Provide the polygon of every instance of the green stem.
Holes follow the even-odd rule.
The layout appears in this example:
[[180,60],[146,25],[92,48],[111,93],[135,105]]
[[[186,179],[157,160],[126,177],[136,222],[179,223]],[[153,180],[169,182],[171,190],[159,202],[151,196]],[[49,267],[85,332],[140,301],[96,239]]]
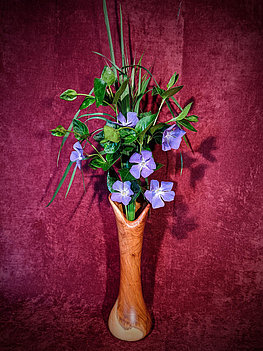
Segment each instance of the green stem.
[[107,104],[111,109],[113,109],[114,112],[116,112],[114,107],[109,103],[107,101],[103,100],[103,102]]
[[96,151],[98,155],[103,161],[104,162],[106,163],[106,160],[104,158],[93,144],[88,140],[86,141],[88,142],[90,146],[92,146],[95,151]]
[[110,86],[108,87],[110,92],[111,97],[113,97],[113,93],[111,87]]
[[135,219],[135,201],[132,201],[134,202],[130,202],[126,207],[125,205],[126,215],[127,220],[132,221],[136,220]]
[[156,124],[157,120],[163,105],[165,101],[165,99],[163,99],[158,110],[156,117],[154,121],[153,126]]

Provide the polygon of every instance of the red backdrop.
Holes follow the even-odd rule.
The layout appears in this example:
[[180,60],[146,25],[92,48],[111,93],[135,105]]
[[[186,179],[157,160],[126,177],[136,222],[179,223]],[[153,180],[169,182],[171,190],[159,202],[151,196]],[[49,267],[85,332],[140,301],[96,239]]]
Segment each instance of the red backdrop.
[[[54,203],[46,208],[67,164],[73,141],[67,143],[57,169],[56,162],[59,141],[47,131],[61,124],[67,126],[79,106],[79,101],[71,103],[60,100],[59,94],[69,87],[85,93],[91,89],[94,78],[100,76],[105,61],[91,52],[96,51],[109,55],[101,0],[1,1],[3,38],[1,67],[2,129],[1,211],[2,223],[1,250],[1,350],[41,351],[60,350],[118,350],[198,351],[261,350],[262,289],[262,173],[262,109],[263,83],[262,4],[260,0],[246,0],[122,1],[127,45],[137,59],[144,52],[143,65],[151,66],[157,80],[163,87],[175,71],[180,73],[180,83],[186,87],[177,95],[182,105],[194,100],[193,112],[201,117],[197,134],[188,133],[195,151],[194,155],[183,146],[185,166],[182,178],[178,172],[179,162],[176,152],[161,153],[158,147],[155,153],[156,161],[166,163],[166,168],[157,174],[157,178],[176,182],[176,200],[162,209],[153,211],[145,230],[142,265],[142,275],[145,300],[155,319],[155,329],[145,340],[130,344],[115,339],[108,333],[106,319],[118,293],[119,265],[117,235],[113,213],[108,203],[104,173],[84,169],[87,194],[83,193],[81,176],[76,177],[68,198],[64,200],[65,186]],[[116,14],[120,1],[107,0],[115,48],[118,41]],[[161,120],[166,120],[167,110],[161,113]]]

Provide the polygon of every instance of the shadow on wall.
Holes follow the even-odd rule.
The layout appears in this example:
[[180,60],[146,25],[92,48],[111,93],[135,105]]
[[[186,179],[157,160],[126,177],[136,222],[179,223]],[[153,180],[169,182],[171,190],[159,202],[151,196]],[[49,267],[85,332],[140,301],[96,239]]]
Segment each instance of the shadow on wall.
[[[142,261],[142,278],[144,289],[145,300],[150,309],[152,308],[153,300],[154,296],[155,278],[156,269],[160,250],[166,229],[168,228],[172,228],[171,234],[179,240],[187,239],[189,233],[198,228],[195,218],[189,213],[189,207],[185,202],[183,196],[176,194],[173,204],[172,214],[168,207],[160,208],[158,215],[151,216],[146,226],[146,232],[144,238]],[[190,169],[190,185],[194,190],[197,185],[205,176],[205,172],[209,165],[201,162],[192,154],[189,152],[184,154],[184,168]],[[197,151],[204,159],[210,162],[216,162],[216,157],[211,153],[216,150],[217,150],[215,137],[211,136],[202,142],[198,148]],[[176,169],[180,171],[180,156],[177,152]]]

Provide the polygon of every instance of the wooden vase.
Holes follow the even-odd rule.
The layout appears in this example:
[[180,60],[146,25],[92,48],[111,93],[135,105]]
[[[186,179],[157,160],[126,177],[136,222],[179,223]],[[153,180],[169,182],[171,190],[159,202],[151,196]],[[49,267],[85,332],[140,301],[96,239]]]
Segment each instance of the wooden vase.
[[111,201],[110,197],[108,197],[115,214],[118,232],[120,255],[120,281],[118,297],[112,309],[109,317],[108,324],[111,333],[118,339],[129,341],[135,341],[143,339],[151,330],[152,323],[151,318],[144,301],[142,292],[141,277],[141,255],[144,229],[150,205],[146,207],[135,221],[128,221],[123,214],[122,205],[116,202]]

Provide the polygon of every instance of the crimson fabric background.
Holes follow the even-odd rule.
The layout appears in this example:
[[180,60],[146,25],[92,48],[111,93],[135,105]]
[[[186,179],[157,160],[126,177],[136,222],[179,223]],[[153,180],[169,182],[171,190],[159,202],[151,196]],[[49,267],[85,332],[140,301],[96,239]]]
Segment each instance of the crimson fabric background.
[[[1,350],[42,351],[61,350],[112,350],[205,351],[262,350],[262,172],[262,53],[262,2],[254,0],[210,0],[122,1],[127,49],[137,59],[144,52],[143,65],[151,67],[158,82],[164,87],[173,73],[177,70],[184,88],[177,96],[182,105],[194,100],[192,112],[200,116],[197,134],[188,133],[194,149],[194,155],[183,145],[185,170],[180,178],[178,153],[174,151],[163,153],[157,147],[154,154],[157,162],[164,162],[166,167],[156,173],[157,179],[175,181],[176,201],[152,212],[146,227],[142,263],[142,275],[145,300],[155,319],[154,330],[145,340],[131,344],[116,340],[107,330],[107,317],[118,293],[119,265],[117,234],[113,212],[108,203],[105,174],[84,168],[87,193],[83,192],[81,176],[79,172],[66,201],[64,185],[53,205],[46,208],[67,164],[74,140],[68,140],[57,169],[56,158],[60,140],[51,136],[48,131],[60,124],[68,126],[81,101],[71,103],[59,100],[60,93],[70,87],[84,93],[91,89],[94,77],[99,77],[105,62],[91,51],[109,55],[101,1],[2,0],[2,22],[1,97],[2,103],[1,132],[1,215],[2,223],[1,246]],[[120,1],[107,0],[114,44],[118,52],[117,14]],[[143,102],[146,109],[156,109],[151,99]],[[167,120],[168,110],[164,108],[160,120]]]

